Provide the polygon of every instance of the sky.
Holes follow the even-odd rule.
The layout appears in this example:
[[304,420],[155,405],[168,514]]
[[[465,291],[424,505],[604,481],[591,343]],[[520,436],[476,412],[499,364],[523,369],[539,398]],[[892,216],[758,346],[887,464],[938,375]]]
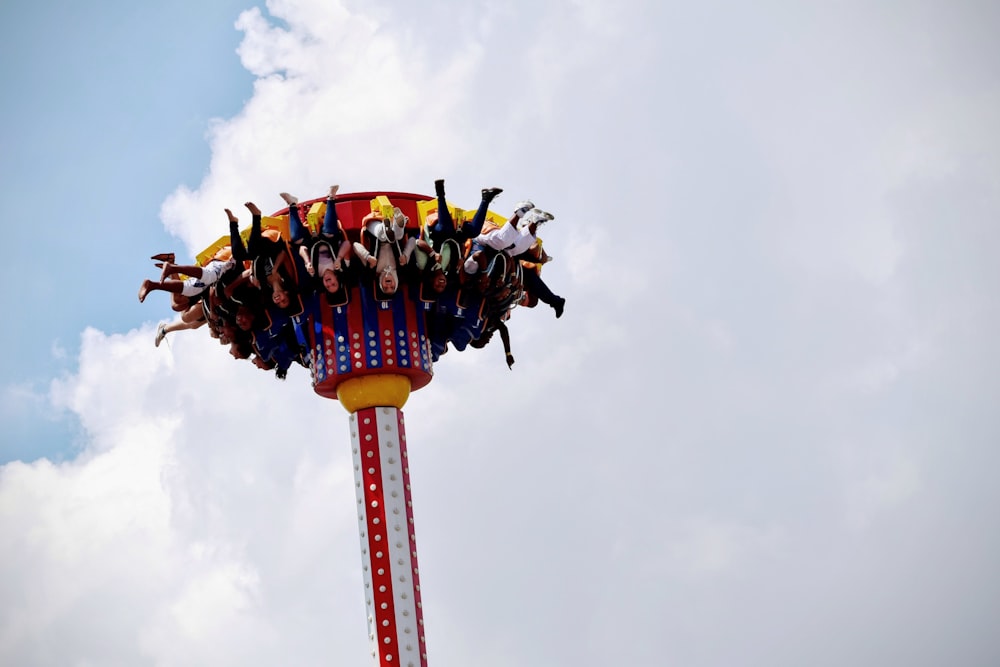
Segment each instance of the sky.
[[502,186],[498,213],[526,197],[557,217],[543,229],[547,283],[568,300],[562,319],[545,307],[515,310],[510,325],[516,365],[508,371],[498,344],[441,358],[431,384],[410,396],[405,412],[429,664],[499,666],[1000,665],[1000,521],[998,377],[1000,208],[1000,6],[987,2],[698,3],[580,0],[406,3],[279,0],[265,3],[5,3],[0,10],[0,192],[8,208],[0,379],[0,663],[15,665],[356,665],[369,658],[346,411],[313,393],[301,368],[283,382],[231,357],[203,331],[177,332],[155,349],[155,327],[173,316],[162,293],[135,299],[157,251],[190,257],[227,231],[223,210],[253,199],[264,211],[281,209],[280,191],[319,198],[333,182],[344,192],[378,190],[432,193],[434,178],[445,178],[450,199],[471,208],[483,187]]

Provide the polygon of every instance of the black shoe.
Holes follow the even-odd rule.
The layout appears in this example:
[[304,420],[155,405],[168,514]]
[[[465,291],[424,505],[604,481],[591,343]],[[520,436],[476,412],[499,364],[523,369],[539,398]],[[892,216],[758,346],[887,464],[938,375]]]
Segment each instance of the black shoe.
[[488,203],[504,191],[500,188],[493,187],[495,188],[486,188],[481,191],[483,200]]
[[444,179],[439,179],[434,181],[435,191],[437,197],[445,197],[444,183]]
[[557,319],[561,317],[564,311],[565,299],[560,297],[556,304],[553,305]]

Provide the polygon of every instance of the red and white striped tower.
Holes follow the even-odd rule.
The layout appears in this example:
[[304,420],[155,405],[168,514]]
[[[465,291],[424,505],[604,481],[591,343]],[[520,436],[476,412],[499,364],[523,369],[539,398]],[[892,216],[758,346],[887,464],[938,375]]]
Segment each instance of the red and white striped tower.
[[377,407],[361,408],[350,415],[351,434],[368,627],[373,658],[379,666],[426,667],[427,662],[409,474],[403,413],[395,407]]

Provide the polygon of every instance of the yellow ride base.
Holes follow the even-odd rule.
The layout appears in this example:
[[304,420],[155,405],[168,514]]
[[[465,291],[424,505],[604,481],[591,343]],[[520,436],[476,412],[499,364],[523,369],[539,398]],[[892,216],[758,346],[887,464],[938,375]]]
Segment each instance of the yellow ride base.
[[340,383],[337,387],[337,397],[348,412],[353,413],[361,409],[372,407],[394,407],[400,410],[407,400],[411,389],[411,383],[409,378],[402,375],[386,374],[356,377],[348,379]]

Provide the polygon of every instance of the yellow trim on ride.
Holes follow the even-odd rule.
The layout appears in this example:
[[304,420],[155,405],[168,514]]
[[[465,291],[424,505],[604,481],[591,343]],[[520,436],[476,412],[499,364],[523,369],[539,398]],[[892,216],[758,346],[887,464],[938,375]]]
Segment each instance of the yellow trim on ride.
[[389,198],[384,195],[379,195],[370,201],[371,208],[371,212],[381,216],[382,220],[392,220],[394,213],[394,207]]
[[307,224],[312,234],[316,235],[322,226],[326,211],[326,204],[324,200],[320,202],[315,202],[311,205],[307,215]]

